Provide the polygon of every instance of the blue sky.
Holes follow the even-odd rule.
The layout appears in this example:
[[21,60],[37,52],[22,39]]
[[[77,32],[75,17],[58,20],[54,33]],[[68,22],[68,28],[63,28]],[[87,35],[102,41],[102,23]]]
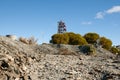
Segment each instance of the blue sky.
[[120,35],[119,37],[120,31],[120,0],[0,0],[0,35],[13,34],[18,36],[19,38],[20,36],[27,37],[33,36],[38,39],[39,39],[39,43],[45,42],[48,43],[51,38],[52,35],[56,33],[57,33],[57,22],[61,20],[64,21],[67,27],[67,31],[69,32],[73,32],[78,33],[82,35],[89,32],[95,32],[99,34],[100,36],[104,36],[112,40],[113,41],[113,45],[120,45]]

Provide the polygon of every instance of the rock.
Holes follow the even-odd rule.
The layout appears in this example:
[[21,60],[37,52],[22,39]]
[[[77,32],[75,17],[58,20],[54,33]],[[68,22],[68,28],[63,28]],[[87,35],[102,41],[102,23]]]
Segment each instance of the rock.
[[17,40],[17,37],[14,35],[7,35],[5,36],[13,40]]
[[61,80],[68,80],[66,78],[62,78]]
[[83,54],[83,53],[79,51],[78,45],[67,45],[61,44],[59,48],[56,44],[50,44],[32,45],[28,45],[21,42],[20,41],[12,40],[6,37],[2,36],[0,36],[0,80],[102,80],[100,79],[105,80],[119,80],[120,78],[120,69],[119,58],[112,54],[108,51],[101,48],[100,49],[96,49],[97,55],[98,56],[87,56]]
[[15,80],[19,80],[19,78],[15,78]]
[[0,66],[2,70],[7,70],[9,67],[8,63],[3,60],[3,62],[2,60],[0,64],[2,64]]

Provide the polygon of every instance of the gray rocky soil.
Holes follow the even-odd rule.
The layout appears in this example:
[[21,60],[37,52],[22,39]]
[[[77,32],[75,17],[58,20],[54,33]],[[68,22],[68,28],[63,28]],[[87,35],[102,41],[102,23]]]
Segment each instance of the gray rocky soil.
[[77,45],[56,45],[51,44],[33,45],[29,45],[24,43],[17,40],[13,40],[9,38],[1,36],[0,37],[0,80],[120,80],[120,57],[115,55],[114,55],[108,51],[101,48],[97,48],[97,55],[95,56],[90,56],[86,55],[80,51]]

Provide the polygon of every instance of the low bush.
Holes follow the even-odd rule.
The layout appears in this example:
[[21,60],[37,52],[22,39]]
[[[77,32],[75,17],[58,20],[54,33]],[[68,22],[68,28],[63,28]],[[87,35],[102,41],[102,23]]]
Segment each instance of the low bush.
[[90,44],[87,45],[79,46],[80,51],[88,55],[96,55],[96,50],[94,46]]
[[115,47],[111,47],[110,52],[114,53],[115,54],[119,54],[120,53],[119,49],[118,49]]

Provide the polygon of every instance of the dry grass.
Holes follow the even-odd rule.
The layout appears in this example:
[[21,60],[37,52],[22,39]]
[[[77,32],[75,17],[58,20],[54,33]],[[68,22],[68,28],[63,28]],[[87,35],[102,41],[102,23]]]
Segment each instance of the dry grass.
[[37,41],[39,40],[35,39],[33,36],[28,39],[30,45],[31,44],[37,44]]
[[37,44],[37,39],[36,39],[33,37],[27,38],[29,39],[22,37],[20,37],[19,40],[20,41],[26,44],[33,45],[33,44]]
[[20,37],[19,40],[20,41],[26,44],[29,44],[28,40],[26,38]]

